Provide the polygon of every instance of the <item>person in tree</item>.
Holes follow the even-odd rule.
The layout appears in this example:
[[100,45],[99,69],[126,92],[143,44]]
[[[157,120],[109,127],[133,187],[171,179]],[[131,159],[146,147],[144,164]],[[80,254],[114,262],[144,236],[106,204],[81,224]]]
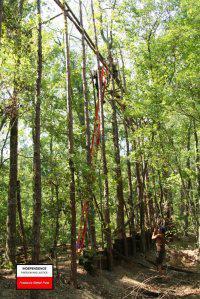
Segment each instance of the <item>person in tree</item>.
[[157,269],[160,275],[164,274],[163,267],[163,262],[165,258],[166,253],[165,248],[166,241],[165,236],[165,231],[166,231],[164,226],[160,225],[160,226],[155,228],[153,232],[152,239],[153,240],[155,240],[156,244],[156,261]]
[[[99,92],[99,87],[98,72],[97,70],[94,70],[91,75],[91,77],[93,81],[94,87],[96,88],[97,96],[98,98]],[[105,90],[107,85],[107,79],[108,79],[105,75],[104,69],[102,65],[101,69],[101,73],[100,74],[102,81],[102,91],[104,97]],[[105,100],[102,102],[105,103]]]
[[92,76],[91,76],[94,83],[95,89],[96,87],[97,94],[97,96],[99,91],[98,80],[98,74],[97,70],[95,70],[92,72]]

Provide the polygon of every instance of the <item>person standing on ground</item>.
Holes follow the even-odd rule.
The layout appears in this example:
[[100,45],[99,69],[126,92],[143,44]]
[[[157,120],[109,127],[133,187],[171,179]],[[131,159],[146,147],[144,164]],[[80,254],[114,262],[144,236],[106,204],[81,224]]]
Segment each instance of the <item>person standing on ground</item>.
[[156,261],[157,269],[160,275],[164,274],[163,269],[163,262],[165,258],[166,253],[165,248],[166,239],[165,238],[165,228],[162,226],[158,227],[160,228],[155,228],[153,232],[152,239],[153,240],[155,240],[156,244]]

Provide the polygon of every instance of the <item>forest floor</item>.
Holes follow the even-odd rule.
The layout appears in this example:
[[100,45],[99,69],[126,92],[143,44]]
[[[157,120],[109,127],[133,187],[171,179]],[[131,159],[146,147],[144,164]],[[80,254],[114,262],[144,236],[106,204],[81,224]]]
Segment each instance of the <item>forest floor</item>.
[[[78,266],[78,277],[79,287],[76,291],[69,283],[70,264],[65,255],[59,255],[59,261],[58,265],[60,277],[58,281],[56,278],[54,283],[55,289],[52,291],[39,291],[39,299],[59,299],[63,298],[78,299],[100,299],[150,298],[200,298],[200,278],[198,250],[190,249],[174,249],[172,245],[167,251],[167,258],[166,265],[168,265],[165,276],[159,276],[154,266],[151,262],[154,258],[154,253],[150,252],[147,257],[147,261],[142,255],[127,262],[121,261],[120,264],[114,267],[114,271],[110,272],[105,270],[97,270],[94,275],[89,275],[82,267]],[[15,291],[15,274],[3,268],[0,272],[0,298],[5,299],[19,298],[22,299],[30,298],[30,291]],[[187,270],[187,272],[170,269],[176,267]]]

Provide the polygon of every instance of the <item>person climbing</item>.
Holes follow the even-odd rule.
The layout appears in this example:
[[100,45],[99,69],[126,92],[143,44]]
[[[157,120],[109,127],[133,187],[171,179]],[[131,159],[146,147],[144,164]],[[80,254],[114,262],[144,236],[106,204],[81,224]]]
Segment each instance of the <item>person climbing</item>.
[[[102,87],[103,104],[104,102],[105,104],[105,100],[104,97],[106,88],[108,83],[108,75],[105,68],[102,66],[101,65],[100,71],[100,75]],[[99,71],[95,70],[91,73],[92,82],[93,80],[93,85],[95,88],[96,89],[97,97],[99,96],[99,83],[98,72]]]
[[166,239],[165,238],[165,231],[166,231],[164,226],[160,225],[160,226],[155,228],[152,235],[152,240],[155,240],[156,244],[156,261],[157,269],[159,273],[159,274],[163,275],[164,274],[163,267],[163,262],[165,258],[166,253],[165,248]]
[[92,76],[91,76],[94,83],[95,89],[96,87],[97,94],[97,96],[99,91],[98,80],[98,74],[97,70],[95,70],[92,72]]

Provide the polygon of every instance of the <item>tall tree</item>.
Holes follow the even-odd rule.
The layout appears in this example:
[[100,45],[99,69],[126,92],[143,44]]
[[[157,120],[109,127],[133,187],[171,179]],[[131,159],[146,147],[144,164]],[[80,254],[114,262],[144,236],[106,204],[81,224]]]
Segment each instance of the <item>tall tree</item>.
[[[86,150],[88,171],[87,180],[86,185],[87,183],[87,193],[86,195],[89,199],[89,206],[90,204],[89,213],[90,231],[92,246],[94,250],[96,247],[96,239],[95,226],[95,222],[93,210],[94,210],[93,203],[92,187],[91,176],[91,169],[92,165],[91,162],[90,137],[91,136],[90,131],[89,107],[88,88],[88,86],[86,76],[86,63],[87,65],[86,56],[85,35],[84,31],[82,31],[82,40],[81,38],[82,46],[82,80],[84,103],[84,113],[86,136]],[[79,1],[80,13],[80,23],[83,29],[83,19],[82,6],[82,2],[81,0]]]
[[93,22],[95,38],[95,42],[97,58],[98,76],[98,93],[100,104],[101,134],[101,141],[102,161],[103,165],[104,183],[105,205],[105,222],[106,226],[105,231],[105,237],[106,239],[108,256],[109,268],[111,270],[113,266],[112,244],[111,230],[110,223],[110,206],[109,193],[108,174],[107,161],[106,154],[105,133],[104,109],[104,106],[103,108],[104,102],[102,90],[101,66],[100,63],[100,55],[98,47],[98,43],[97,32],[95,16],[94,9],[94,5],[93,0],[91,0],[91,6]]
[[15,88],[12,100],[12,109],[10,121],[10,128],[11,126],[10,135],[10,167],[9,184],[8,205],[7,228],[7,255],[10,262],[11,262],[14,267],[15,265],[16,240],[16,208],[17,188],[18,166],[18,107],[18,103],[16,85]]
[[[136,234],[135,227],[135,220],[134,201],[133,183],[132,181],[133,177],[132,173],[130,156],[131,152],[129,139],[128,120],[125,116],[123,122],[125,135],[126,147],[126,157],[127,173],[129,192],[128,203],[130,211],[129,215],[130,219],[130,226],[129,224],[130,230],[130,234],[132,237],[133,251],[134,256],[136,252],[136,247],[135,232]],[[122,68],[121,80],[123,83],[121,90],[121,98],[123,99],[127,91],[127,87],[125,70],[125,66],[123,54],[121,47],[120,50],[120,56],[121,60]]]
[[33,240],[32,263],[39,263],[40,249],[40,239],[41,217],[42,190],[41,181],[41,143],[40,139],[41,131],[41,94],[42,72],[42,32],[41,9],[41,1],[37,0],[37,9],[38,25],[37,32],[38,30],[37,41],[37,45],[38,49],[37,56],[37,72],[36,89],[35,112],[34,126],[33,137],[33,146],[34,150],[33,165],[34,178],[33,179],[33,198],[34,202],[33,221]]
[[[113,37],[113,18],[111,18],[109,29],[109,35],[105,36],[103,28],[103,14],[101,4],[99,0],[99,7],[101,11],[101,15],[100,19],[101,23],[101,35],[103,39],[106,44],[108,53],[109,60],[109,64],[111,72],[110,76],[111,80],[111,86],[112,92],[111,96],[112,118],[112,124],[113,142],[114,148],[115,170],[116,193],[117,197],[117,223],[118,237],[123,240],[124,252],[126,256],[128,254],[127,247],[126,237],[125,220],[124,222],[125,217],[124,208],[125,210],[124,194],[123,181],[122,177],[121,164],[120,150],[119,143],[119,136],[118,123],[117,114],[116,101],[115,80],[119,84],[117,85],[122,86],[118,76],[117,66],[114,62],[113,57],[113,42],[114,44]],[[115,9],[116,1],[110,3],[112,12],[113,13]],[[108,27],[107,30],[108,33]]]
[[11,105],[10,112],[10,166],[9,181],[8,204],[7,229],[7,255],[9,260],[14,268],[15,264],[16,242],[16,214],[17,192],[18,165],[18,112],[19,102],[18,98],[19,94],[19,69],[21,57],[20,53],[21,47],[21,27],[20,27],[23,9],[23,0],[21,0],[18,7],[15,2],[13,7],[17,8],[18,13],[17,18],[19,25],[18,30],[14,31],[14,45],[15,49],[14,50],[17,58],[16,63],[16,70],[14,73],[14,85]]
[[74,141],[73,124],[73,120],[72,97],[71,74],[70,46],[69,41],[68,22],[67,13],[66,9],[64,7],[64,18],[65,40],[66,65],[66,88],[67,94],[66,92],[67,110],[67,119],[68,141],[69,160],[70,178],[70,194],[71,216],[71,280],[74,286],[77,287],[77,265],[76,258],[77,260],[76,251],[76,210],[75,187],[75,173],[74,160],[73,162],[74,156]]
[[113,75],[111,75],[112,86],[112,90],[113,90],[111,98],[112,114],[113,139],[114,148],[115,166],[115,171],[117,198],[118,203],[117,208],[117,225],[119,232],[119,236],[123,241],[124,247],[124,251],[125,255],[128,255],[126,237],[125,225],[124,216],[125,218],[124,212],[124,208],[125,204],[124,201],[123,184],[121,168],[120,148],[119,147],[119,138],[118,123],[117,118],[116,105],[114,96],[115,92],[115,85]]

